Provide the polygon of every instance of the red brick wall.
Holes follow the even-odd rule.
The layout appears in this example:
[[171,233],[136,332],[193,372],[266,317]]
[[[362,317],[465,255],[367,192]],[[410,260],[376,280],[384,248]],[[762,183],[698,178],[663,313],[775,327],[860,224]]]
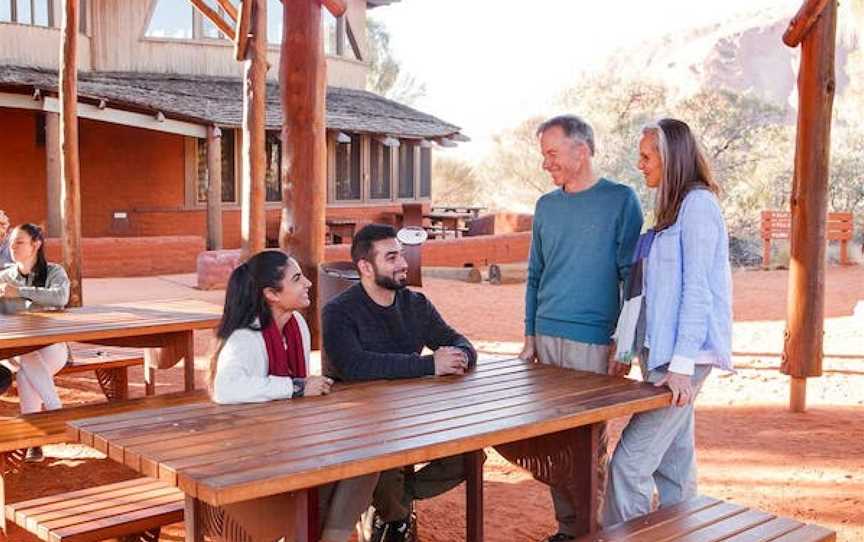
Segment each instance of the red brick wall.
[[[522,232],[502,235],[430,241],[423,245],[422,265],[426,266],[439,267],[462,267],[467,265],[482,267],[495,263],[527,262],[531,236],[531,232]],[[230,250],[204,252],[198,257],[197,270],[197,279],[198,287],[204,289],[215,289],[224,288],[231,272],[239,261],[239,251]],[[350,261],[350,245],[329,245],[325,247],[325,262],[343,261]]]
[[[163,237],[86,238],[82,239],[82,273],[85,278],[145,276],[195,272],[197,255],[205,250],[205,239],[197,236],[167,236]],[[51,238],[46,241],[46,257],[53,262],[59,262],[61,258],[59,239]]]
[[0,208],[5,210],[13,224],[28,222],[43,223],[46,216],[45,147],[36,145],[36,112],[14,109],[0,108]]

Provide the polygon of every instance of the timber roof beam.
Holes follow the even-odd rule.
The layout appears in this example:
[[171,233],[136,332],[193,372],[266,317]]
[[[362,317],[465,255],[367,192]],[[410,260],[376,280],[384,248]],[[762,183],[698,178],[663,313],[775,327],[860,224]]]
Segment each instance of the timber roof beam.
[[189,0],[192,5],[205,17],[209,20],[229,39],[233,41],[235,40],[235,31],[232,25],[226,21],[218,12],[206,4],[204,0]]
[[829,2],[834,0],[806,0],[791,22],[783,36],[783,42],[788,46],[793,48],[798,46],[807,35],[812,27],[822,14]]

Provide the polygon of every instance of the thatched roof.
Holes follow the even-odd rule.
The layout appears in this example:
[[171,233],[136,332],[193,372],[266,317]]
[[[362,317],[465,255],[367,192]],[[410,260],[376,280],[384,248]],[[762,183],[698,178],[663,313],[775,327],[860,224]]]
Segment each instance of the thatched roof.
[[[162,112],[166,117],[204,124],[214,124],[224,127],[240,127],[242,120],[242,80],[238,78],[126,72],[80,72],[78,80],[79,101],[96,102],[104,99],[109,107],[144,112]],[[335,87],[327,87],[327,128],[352,132],[386,134],[397,137],[416,138],[448,137],[459,133],[460,128],[427,114],[367,91]],[[33,90],[38,89],[44,93],[57,93],[57,72],[35,68],[11,66],[0,66],[0,87]],[[268,128],[279,129],[282,119],[278,86],[275,82],[268,83],[266,121]]]

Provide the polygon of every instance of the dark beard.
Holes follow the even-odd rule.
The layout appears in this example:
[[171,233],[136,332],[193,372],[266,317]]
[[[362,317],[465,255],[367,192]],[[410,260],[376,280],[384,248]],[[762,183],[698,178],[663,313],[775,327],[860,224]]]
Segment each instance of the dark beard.
[[392,276],[387,276],[379,273],[377,267],[376,269],[373,264],[373,268],[375,272],[375,284],[386,289],[396,291],[406,288],[407,278],[400,281],[395,280]]

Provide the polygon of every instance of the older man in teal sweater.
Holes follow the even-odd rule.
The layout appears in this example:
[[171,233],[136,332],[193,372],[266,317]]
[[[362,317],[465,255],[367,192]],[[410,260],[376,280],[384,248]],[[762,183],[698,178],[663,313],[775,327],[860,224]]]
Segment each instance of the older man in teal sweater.
[[[564,115],[547,120],[537,130],[544,159],[543,167],[551,176],[557,188],[541,197],[536,204],[526,290],[525,343],[520,357],[525,360],[605,374],[618,364],[609,364],[612,337],[621,307],[620,290],[629,272],[634,248],[642,227],[643,219],[637,196],[631,188],[595,175],[592,165],[594,138],[592,127],[579,117]],[[574,539],[581,534],[579,526],[588,523],[576,513],[582,507],[573,500],[581,493],[577,488],[570,488],[564,480],[557,484],[553,482],[550,487],[559,531],[548,538],[546,542],[560,542]],[[600,441],[601,488],[605,486],[606,435],[603,429]]]

